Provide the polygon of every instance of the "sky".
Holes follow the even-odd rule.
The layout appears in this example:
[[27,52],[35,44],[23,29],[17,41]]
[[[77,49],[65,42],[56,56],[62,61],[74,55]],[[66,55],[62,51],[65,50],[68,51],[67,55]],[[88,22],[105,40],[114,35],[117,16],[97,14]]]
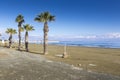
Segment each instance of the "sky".
[[[42,12],[48,11],[53,15],[54,15],[56,20],[53,22],[48,23],[49,29],[49,39],[57,40],[61,39],[62,40],[75,40],[75,39],[79,40],[83,38],[87,39],[110,38],[120,38],[120,0],[1,0],[0,3],[0,32],[2,35],[2,37],[8,38],[7,34],[5,34],[5,30],[8,28],[13,28],[17,30],[18,29],[17,24],[15,21],[15,17],[16,18],[18,14],[22,14],[24,16],[25,22],[24,24],[29,24],[34,26],[35,30],[36,31],[29,32],[29,36],[32,38],[42,39],[43,35],[43,23],[39,23],[34,21],[34,18],[39,14]],[[24,36],[24,33],[22,33],[22,36]]]

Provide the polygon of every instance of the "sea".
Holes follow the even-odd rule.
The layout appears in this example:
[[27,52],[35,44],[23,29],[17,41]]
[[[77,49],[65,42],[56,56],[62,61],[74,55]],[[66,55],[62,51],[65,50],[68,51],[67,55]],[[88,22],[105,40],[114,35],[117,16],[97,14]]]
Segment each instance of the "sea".
[[48,43],[50,44],[59,45],[63,45],[64,47],[64,45],[69,46],[75,46],[88,47],[94,47],[107,48],[120,48],[120,42],[118,41],[59,41],[55,42]]

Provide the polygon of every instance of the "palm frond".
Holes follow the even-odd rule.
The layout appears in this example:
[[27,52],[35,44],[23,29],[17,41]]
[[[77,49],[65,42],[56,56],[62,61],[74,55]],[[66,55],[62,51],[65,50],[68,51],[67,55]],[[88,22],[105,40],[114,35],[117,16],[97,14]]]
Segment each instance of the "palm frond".
[[24,28],[22,27],[18,28],[20,29],[20,32],[24,32]]
[[44,12],[38,15],[37,16],[35,19],[35,21],[41,22],[45,22],[44,23],[48,21],[55,21],[55,16],[53,16],[48,12]]
[[23,17],[20,13],[16,18],[15,22],[16,20],[16,22],[21,23],[25,22],[24,19],[24,15]]
[[28,24],[26,24],[25,26],[24,24],[24,29],[27,31],[32,31],[36,29],[32,28],[34,27]]
[[17,33],[15,29],[9,28],[6,29],[8,30],[4,31],[8,34],[16,34]]
[[49,21],[55,21],[55,16],[50,16],[49,19]]

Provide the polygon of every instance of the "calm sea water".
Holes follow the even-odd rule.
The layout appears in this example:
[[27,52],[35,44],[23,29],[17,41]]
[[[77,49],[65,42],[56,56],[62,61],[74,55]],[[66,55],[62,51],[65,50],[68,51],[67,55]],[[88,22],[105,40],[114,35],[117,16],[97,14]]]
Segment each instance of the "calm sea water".
[[61,45],[65,45],[65,44],[69,46],[78,46],[91,47],[96,47],[109,48],[120,48],[120,43],[118,40],[117,42],[111,41],[61,41],[56,43],[51,43],[49,44]]

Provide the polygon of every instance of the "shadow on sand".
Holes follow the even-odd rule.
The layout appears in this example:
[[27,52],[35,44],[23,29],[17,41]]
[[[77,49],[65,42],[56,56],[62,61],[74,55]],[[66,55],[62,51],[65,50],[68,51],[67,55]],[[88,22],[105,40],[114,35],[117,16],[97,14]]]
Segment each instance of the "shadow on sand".
[[[44,55],[44,53],[40,52],[28,51],[30,53],[37,54]],[[20,50],[16,49],[16,51],[25,52],[27,51],[25,50]]]
[[43,55],[45,54],[40,52],[28,51],[29,53],[38,54]]

